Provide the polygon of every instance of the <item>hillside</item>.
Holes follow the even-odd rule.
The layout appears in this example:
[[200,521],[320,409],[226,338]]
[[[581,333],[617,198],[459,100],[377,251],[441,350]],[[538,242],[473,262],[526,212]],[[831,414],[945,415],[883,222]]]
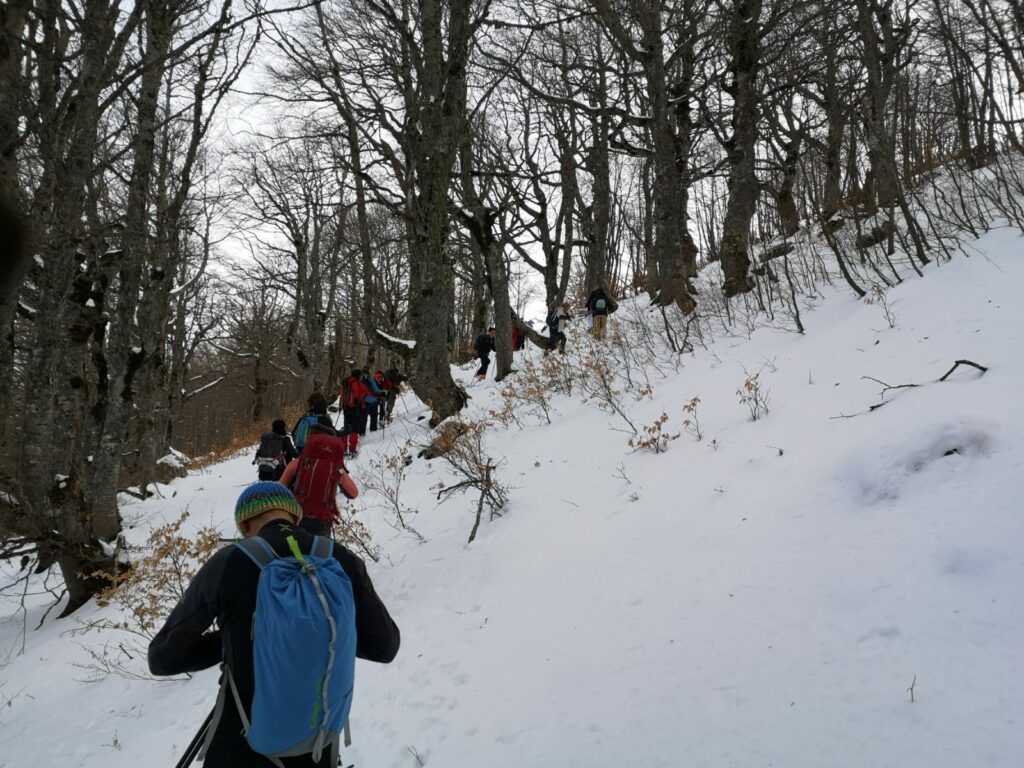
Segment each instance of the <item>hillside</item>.
[[[613,321],[633,359],[574,334],[560,380],[573,394],[552,394],[547,418],[519,404],[519,424],[491,426],[484,440],[510,498],[500,517],[482,520],[475,542],[467,544],[476,502],[471,493],[438,503],[438,485],[455,482],[445,460],[415,458],[405,473],[400,494],[412,532],[400,529],[382,496],[367,490],[355,504],[382,555],[369,572],[404,633],[400,657],[388,667],[359,663],[352,746],[343,763],[363,768],[754,766],[1014,767],[1024,762],[1024,612],[1024,535],[1019,474],[1024,468],[1020,286],[1024,284],[1023,238],[1012,230],[995,230],[976,242],[976,255],[938,264],[887,292],[893,327],[881,306],[864,304],[836,287],[804,309],[805,334],[762,326],[745,335],[719,333],[679,358],[642,341],[643,305],[626,302]],[[123,632],[70,633],[81,623],[118,618],[115,607],[90,607],[59,621],[37,579],[0,609],[0,767],[172,765],[214,702],[216,671],[182,681],[156,682],[111,674],[88,684],[90,651],[123,643]],[[255,475],[248,453],[161,488],[163,498],[124,501],[132,544],[144,544],[150,529],[189,511],[188,529],[211,524],[231,536],[233,499]],[[362,488],[374,474],[394,483],[395,471],[373,467],[429,440],[423,406],[406,394],[393,429],[371,436],[350,469]],[[470,385],[469,421],[503,408],[500,384]],[[631,447],[626,418],[642,429],[665,413],[663,451]],[[603,398],[585,373],[592,360],[607,359],[618,376]],[[755,421],[737,392],[753,374],[768,411]],[[695,396],[700,440],[683,412]],[[943,382],[937,381],[961,358],[989,368],[959,367]],[[144,659],[129,658],[125,668],[144,674]],[[523,375],[506,383],[523,390]]]

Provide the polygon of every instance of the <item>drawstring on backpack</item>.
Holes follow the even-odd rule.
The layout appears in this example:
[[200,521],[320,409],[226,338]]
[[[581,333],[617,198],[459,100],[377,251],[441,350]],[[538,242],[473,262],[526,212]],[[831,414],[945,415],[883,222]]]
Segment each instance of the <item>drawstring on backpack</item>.
[[308,576],[311,580],[318,598],[324,610],[330,632],[327,663],[321,687],[322,707],[322,717],[312,754],[314,762],[318,762],[322,757],[325,739],[327,735],[325,728],[330,716],[330,704],[328,695],[330,679],[335,659],[335,652],[334,648],[337,637],[337,627],[317,574],[315,566],[305,559],[294,537],[288,536],[286,540],[291,551],[298,562],[301,572]]

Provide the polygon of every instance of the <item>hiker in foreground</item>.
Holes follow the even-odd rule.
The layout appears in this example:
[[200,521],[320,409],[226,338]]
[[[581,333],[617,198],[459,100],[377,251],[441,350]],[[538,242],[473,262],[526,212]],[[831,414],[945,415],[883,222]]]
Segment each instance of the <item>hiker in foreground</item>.
[[235,520],[244,539],[217,552],[204,564],[148,649],[150,673],[163,676],[191,673],[222,663],[220,692],[203,748],[205,768],[336,768],[340,737],[351,707],[355,657],[387,664],[395,658],[400,644],[400,632],[373,587],[363,562],[346,548],[296,527],[303,512],[288,490],[276,483],[255,483],[244,490],[236,503]]
[[280,478],[280,483],[291,491],[302,508],[303,516],[300,527],[315,535],[331,536],[334,522],[338,519],[337,494],[339,490],[346,498],[353,499],[358,495],[356,487],[348,473],[344,463],[345,442],[330,429],[317,424],[312,429],[305,445],[298,458],[290,463]]
[[476,340],[474,346],[474,350],[481,363],[479,368],[476,373],[475,378],[478,382],[484,380],[489,366],[490,358],[490,353],[494,351],[495,327],[490,327],[488,332],[479,336]]
[[289,462],[298,457],[299,453],[287,431],[285,422],[281,419],[273,420],[271,432],[263,433],[253,462],[257,467],[259,481],[275,481],[280,478]]

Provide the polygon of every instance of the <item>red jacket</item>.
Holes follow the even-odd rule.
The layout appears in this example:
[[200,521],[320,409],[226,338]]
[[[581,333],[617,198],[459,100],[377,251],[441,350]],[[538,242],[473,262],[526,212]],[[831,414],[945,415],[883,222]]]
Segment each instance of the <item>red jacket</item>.
[[361,408],[365,407],[365,398],[371,394],[369,389],[363,382],[361,378],[357,379],[350,377],[343,381],[342,387],[339,393],[339,397],[342,407],[354,408]]

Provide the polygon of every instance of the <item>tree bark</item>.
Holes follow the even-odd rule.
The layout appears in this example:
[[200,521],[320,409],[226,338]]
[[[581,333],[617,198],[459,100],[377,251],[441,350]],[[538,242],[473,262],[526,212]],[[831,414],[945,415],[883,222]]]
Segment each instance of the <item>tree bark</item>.
[[749,279],[749,230],[759,194],[759,185],[755,174],[756,144],[758,139],[759,93],[758,77],[760,58],[759,20],[762,5],[761,0],[734,0],[730,27],[727,35],[730,58],[729,70],[732,80],[726,87],[733,99],[732,120],[732,135],[727,146],[729,170],[728,177],[728,197],[720,247],[725,296],[731,297],[750,290],[753,286]]

